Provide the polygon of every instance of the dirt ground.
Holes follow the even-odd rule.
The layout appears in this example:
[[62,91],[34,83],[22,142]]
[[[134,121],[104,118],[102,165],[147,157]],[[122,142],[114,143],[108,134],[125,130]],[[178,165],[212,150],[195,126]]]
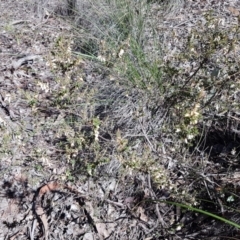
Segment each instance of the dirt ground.
[[[70,22],[58,17],[47,8],[41,9],[41,5],[25,0],[14,1],[0,0],[0,118],[0,184],[1,188],[0,197],[0,239],[81,239],[85,240],[102,239],[212,239],[240,239],[239,230],[217,222],[205,216],[189,211],[181,211],[178,207],[155,201],[156,199],[164,201],[169,197],[168,190],[158,189],[153,186],[149,175],[142,173],[122,174],[121,160],[111,153],[107,162],[95,162],[91,159],[96,157],[86,146],[95,138],[98,132],[96,113],[104,118],[107,111],[101,104],[92,106],[95,94],[103,85],[103,81],[108,75],[107,70],[99,67],[90,60],[73,58],[67,50],[75,33]],[[165,41],[166,53],[181,51],[181,39],[187,31],[186,24],[191,27],[196,19],[190,17],[217,5],[221,9],[230,9],[222,14],[225,24],[234,24],[240,11],[235,8],[229,8],[229,1],[188,1],[192,11],[189,15],[179,14],[177,19],[170,14],[159,30],[175,27],[176,40],[166,33],[160,36]],[[104,159],[107,152],[111,152],[112,136],[105,128],[99,131],[101,139],[100,145],[103,149],[98,157]],[[234,221],[239,221],[240,217],[237,212],[229,216]],[[70,161],[77,156],[82,159],[82,163]],[[152,7],[153,15],[158,13],[157,4]],[[205,207],[211,211],[216,207],[206,203]],[[91,173],[95,163],[99,166],[94,174]],[[70,105],[67,94],[71,94],[73,101]],[[77,146],[81,145],[85,151],[77,151]],[[182,184],[183,180],[174,173],[177,180]],[[179,41],[178,47],[174,47],[174,41]],[[171,53],[165,59],[171,61]],[[235,5],[240,6],[238,1],[232,1]],[[238,165],[234,178],[237,179]],[[216,165],[209,164],[209,170]],[[214,146],[218,147],[219,143],[215,141]],[[78,138],[79,142],[69,140]],[[125,120],[118,119],[118,124]],[[89,142],[82,140],[84,136]],[[150,37],[152,32],[146,32]],[[80,127],[76,122],[82,122]],[[81,135],[75,135],[78,130]],[[112,84],[105,83],[104,87]],[[96,121],[89,122],[89,118]],[[237,138],[234,144],[239,143]]]
[[[120,163],[113,158],[108,166],[101,169],[101,172],[93,177],[86,177],[78,171],[73,182],[71,174],[68,170],[69,161],[57,144],[64,140],[64,134],[71,134],[72,129],[64,124],[62,120],[74,112],[75,116],[84,116],[89,111],[88,97],[89,91],[84,95],[85,99],[77,101],[80,106],[83,102],[87,107],[72,109],[58,109],[54,102],[65,86],[58,82],[58,78],[62,78],[64,69],[53,71],[51,64],[56,60],[49,59],[56,40],[64,36],[72,37],[71,25],[52,14],[40,9],[29,1],[0,1],[1,23],[0,42],[1,68],[0,82],[1,86],[0,99],[1,147],[1,161],[0,165],[1,173],[1,199],[0,210],[1,214],[0,231],[0,239],[117,239],[131,239],[141,238],[142,232],[148,234],[158,227],[156,215],[150,219],[145,213],[143,206],[137,206],[133,213],[130,209],[135,205],[136,199],[132,197],[134,176],[125,179],[117,178]],[[102,75],[91,72],[91,62],[80,61],[76,66],[75,73],[79,73],[76,79],[81,85],[84,77],[88,81],[101,81]],[[92,131],[92,124],[86,127],[88,133]],[[136,188],[145,180],[139,179]],[[121,189],[125,189],[129,194],[123,194]],[[83,88],[87,88],[87,82]],[[152,211],[158,205],[154,205]]]

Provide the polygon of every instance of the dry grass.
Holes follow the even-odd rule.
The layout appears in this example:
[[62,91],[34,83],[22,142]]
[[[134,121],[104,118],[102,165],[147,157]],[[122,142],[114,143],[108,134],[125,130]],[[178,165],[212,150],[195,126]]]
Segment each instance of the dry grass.
[[[237,19],[228,20],[228,25],[223,24],[217,12],[205,11],[195,24],[186,26],[173,17],[182,10],[184,1],[171,1],[165,5],[157,1],[105,0],[80,1],[36,1],[32,8],[43,26],[50,29],[44,22],[53,19],[63,25],[64,31],[57,32],[49,30],[50,38],[43,41],[48,42],[43,62],[33,67],[28,67],[28,74],[32,74],[31,82],[25,80],[29,87],[21,85],[17,93],[22,102],[21,128],[14,132],[9,132],[10,124],[2,125],[2,140],[1,151],[5,157],[15,156],[18,150],[8,151],[17,141],[20,159],[31,168],[32,164],[37,172],[58,176],[63,181],[79,182],[89,180],[93,186],[89,193],[100,197],[93,198],[87,211],[93,215],[99,210],[106,219],[110,216],[104,198],[119,207],[127,206],[133,219],[134,230],[129,230],[133,239],[149,237],[157,238],[161,236],[179,239],[196,233],[199,238],[203,236],[204,220],[199,219],[201,227],[196,226],[196,213],[190,213],[192,221],[190,225],[185,219],[185,212],[176,213],[167,205],[152,204],[148,199],[165,199],[190,205],[196,205],[210,212],[214,210],[219,214],[226,212],[230,219],[236,216],[237,212],[228,209],[238,208],[238,186],[230,182],[228,175],[238,170],[239,140],[238,132],[239,58],[239,28],[235,23]],[[115,226],[117,230],[111,235],[112,239],[121,239],[120,233],[123,226],[129,229],[129,221],[124,218],[121,223]],[[220,223],[214,222],[214,228],[209,230],[210,237],[218,234]],[[113,210],[112,220],[121,217],[118,211]],[[40,67],[47,75],[34,75]],[[228,229],[229,236],[237,232],[233,229]],[[26,132],[27,127],[33,129],[31,135]],[[110,181],[114,182],[114,191],[110,186]],[[24,30],[18,36],[21,42]],[[10,92],[7,83],[4,91]],[[41,33],[34,38],[39,41]],[[101,190],[93,182],[99,183]],[[10,138],[14,134],[15,142]],[[84,192],[88,188],[83,184]],[[100,200],[102,208],[98,209]],[[116,187],[118,180],[121,186]],[[49,174],[44,171],[48,168]],[[207,219],[210,226],[211,220]],[[44,28],[35,31],[43,31]]]

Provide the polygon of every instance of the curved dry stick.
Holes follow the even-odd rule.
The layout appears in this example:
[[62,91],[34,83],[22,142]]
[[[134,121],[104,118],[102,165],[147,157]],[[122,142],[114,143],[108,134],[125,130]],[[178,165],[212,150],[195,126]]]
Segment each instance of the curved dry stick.
[[[55,181],[43,185],[41,188],[40,187],[34,198],[33,203],[33,209],[37,216],[40,220],[43,226],[45,240],[48,240],[49,229],[48,224],[47,217],[41,205],[41,199],[43,196],[45,194],[51,191],[55,191],[61,189],[59,188],[64,188],[76,194],[80,194],[81,196],[81,197],[85,198],[87,197],[78,192],[79,191],[75,189],[66,185],[62,185]],[[31,235],[32,237],[34,233],[34,229],[32,229]]]
[[[47,184],[46,184],[40,188],[36,196],[35,197],[35,201],[32,203],[34,203],[33,208],[37,216],[41,221],[43,225],[44,230],[45,240],[48,240],[49,227],[48,226],[47,217],[44,211],[44,210],[41,205],[41,199],[44,194],[50,191],[52,191],[57,190],[57,189],[60,185],[56,182],[51,182]],[[31,234],[33,235],[33,231]],[[34,229],[33,230],[34,232]]]

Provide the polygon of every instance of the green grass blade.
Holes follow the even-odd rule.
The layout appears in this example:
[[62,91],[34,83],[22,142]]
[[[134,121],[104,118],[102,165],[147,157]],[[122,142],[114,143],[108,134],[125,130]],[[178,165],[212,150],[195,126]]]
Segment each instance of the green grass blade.
[[155,201],[169,204],[184,208],[189,210],[197,212],[202,214],[207,215],[221,221],[226,223],[227,224],[235,227],[239,229],[240,229],[240,225],[236,223],[224,218],[214,214],[197,208],[187,205],[179,203],[169,201],[165,201],[155,200]]

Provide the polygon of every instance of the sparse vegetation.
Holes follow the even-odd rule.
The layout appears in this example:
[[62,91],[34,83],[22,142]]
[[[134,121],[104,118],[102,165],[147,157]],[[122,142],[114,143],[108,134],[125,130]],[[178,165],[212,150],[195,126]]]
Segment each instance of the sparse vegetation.
[[[173,16],[183,8],[184,1],[93,0],[51,1],[47,4],[36,2],[34,9],[28,4],[41,20],[47,19],[59,22],[65,26],[58,31],[53,29],[49,38],[40,33],[34,37],[38,44],[43,43],[45,52],[37,65],[23,64],[25,68],[20,70],[6,67],[3,79],[8,80],[8,74],[13,78],[18,88],[14,94],[8,89],[13,83],[6,83],[0,103],[4,111],[0,113],[1,140],[0,153],[2,163],[14,158],[13,166],[19,159],[19,164],[26,166],[28,178],[32,176],[31,168],[41,176],[42,181],[55,175],[62,183],[70,182],[77,185],[89,181],[87,190],[91,201],[87,200],[85,211],[93,218],[87,229],[75,237],[82,236],[93,228],[99,232],[98,237],[113,239],[130,239],[126,236],[118,235],[123,225],[129,231],[131,239],[201,239],[206,236],[215,239],[227,239],[227,237],[239,236],[239,189],[235,175],[239,168],[239,65],[240,35],[239,20],[240,15],[230,17],[226,20],[211,8],[203,11],[193,25],[187,20],[176,23]],[[122,218],[115,208],[113,216],[108,215],[110,210],[106,210],[106,203],[128,209],[128,214],[137,221],[127,220],[115,225],[115,234],[112,230],[107,234],[97,225],[101,219],[108,218],[113,222],[117,218]],[[4,30],[13,35],[12,26],[7,20]],[[14,41],[19,46],[22,38],[18,36]],[[51,213],[52,206],[46,201],[46,208]],[[16,105],[23,110],[17,115]],[[19,123],[19,128],[11,127],[15,122]],[[200,218],[199,213],[206,214],[204,219]],[[137,231],[130,229],[132,223]],[[34,176],[31,182],[38,183]],[[115,184],[110,188],[110,180]],[[35,32],[46,30],[39,28]],[[7,94],[12,94],[10,101]],[[10,106],[15,106],[13,111]]]

